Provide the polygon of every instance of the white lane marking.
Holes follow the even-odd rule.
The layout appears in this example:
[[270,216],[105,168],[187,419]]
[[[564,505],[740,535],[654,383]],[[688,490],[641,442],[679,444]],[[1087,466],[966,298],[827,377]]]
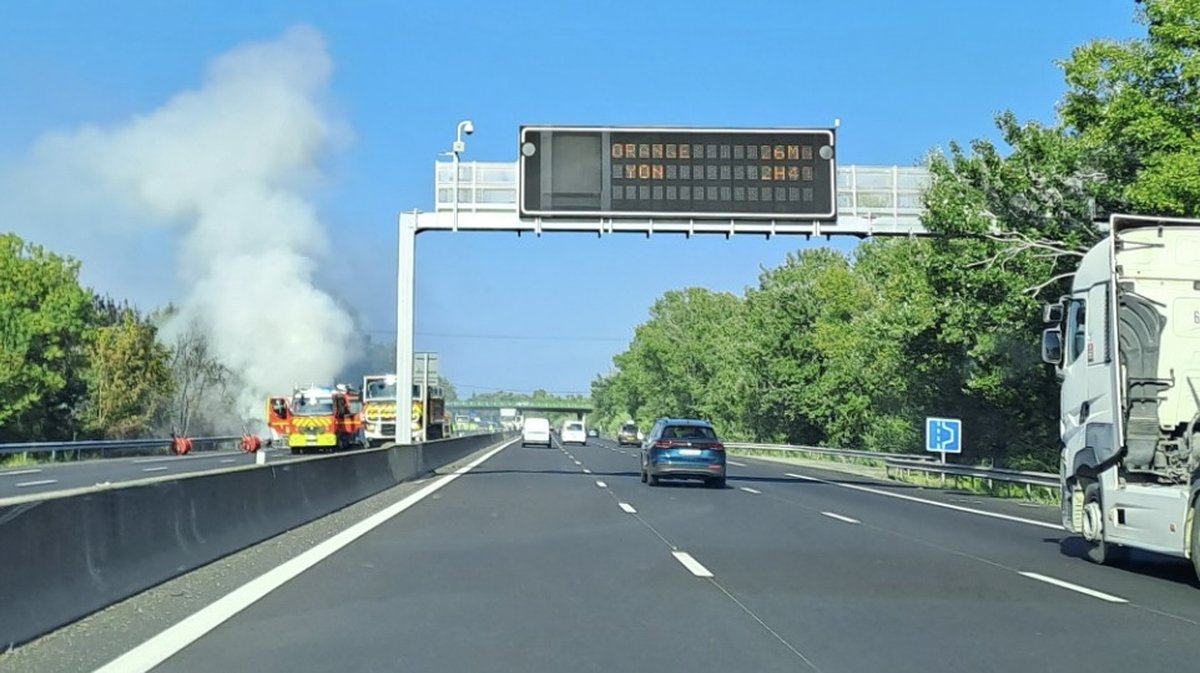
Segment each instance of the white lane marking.
[[627,513],[632,514],[636,514],[637,510],[632,506],[628,503],[620,502],[619,505],[622,510]]
[[1057,586],[1112,603],[1128,603],[1126,599],[1051,577],[1032,572],[1022,571],[1018,573],[1023,576]]
[[493,449],[455,471],[440,478],[398,502],[357,523],[241,586],[98,669],[94,673],[146,673],[164,661],[265,596],[344,547],[411,507],[473,469],[516,441],[513,440]]
[[851,524],[860,524],[861,522],[855,519],[831,512],[824,512],[824,511],[820,513],[827,517],[840,521]]
[[223,459],[218,462],[222,463],[231,463],[236,462],[236,459],[230,458],[226,458],[228,459]]
[[18,488],[32,487],[57,483],[57,479],[46,479],[44,480],[40,480],[24,482],[20,482],[14,485]]
[[35,468],[31,469],[24,469],[0,472],[0,476],[15,476],[41,473],[43,469]]
[[726,460],[727,464],[740,467],[746,467],[746,463],[736,462],[738,461]]
[[143,468],[142,472],[152,472],[165,471],[170,468],[166,466],[161,466],[159,467]]
[[601,481],[597,480],[595,483],[597,487],[602,488],[607,488],[607,484],[603,481]]
[[798,479],[818,482],[843,488],[875,494],[967,513],[1025,524],[1058,531],[1062,530],[1060,525],[1043,522],[1010,515],[982,510],[910,496],[857,485],[840,483],[809,476],[786,472],[786,476]]
[[577,460],[573,460],[574,464],[578,466],[581,465],[581,462]]
[[590,469],[584,468],[582,469],[583,473],[587,474],[591,474],[591,473]]
[[748,493],[755,494],[761,494],[761,491],[748,487],[740,487],[740,490]]
[[174,462],[201,459],[211,459],[221,455],[223,453],[211,452],[206,454],[181,456],[177,455],[164,457],[133,459],[129,462],[133,464],[141,464],[163,462],[176,461]]
[[695,559],[688,552],[674,551],[671,554],[694,575],[698,577],[713,577],[712,573]]

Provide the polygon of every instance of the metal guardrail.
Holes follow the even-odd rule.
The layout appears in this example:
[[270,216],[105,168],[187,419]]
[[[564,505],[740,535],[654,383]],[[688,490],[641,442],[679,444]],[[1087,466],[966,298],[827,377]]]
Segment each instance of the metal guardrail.
[[874,460],[884,463],[886,474],[890,478],[895,474],[908,476],[915,472],[941,477],[944,484],[947,477],[954,478],[956,485],[963,478],[977,479],[986,482],[989,489],[995,481],[1024,486],[1028,494],[1035,488],[1059,489],[1059,475],[1055,473],[1017,470],[936,462],[935,458],[912,454],[900,454],[806,446],[725,442],[728,448],[812,454],[848,458]]
[[725,442],[726,448],[804,453],[884,461],[891,459],[900,460],[934,461],[934,459],[912,454],[902,454],[832,448],[801,445],[790,445],[732,442]]
[[1001,482],[1025,486],[1026,492],[1030,493],[1034,487],[1057,490],[1059,486],[1059,475],[1055,473],[1003,469],[951,464],[930,463],[900,460],[889,460],[884,463],[889,478],[894,471],[907,475],[916,472],[941,476],[944,483],[946,477],[953,477],[957,486],[958,480],[965,477],[985,481],[990,489],[993,482]]
[[[56,458],[59,454],[74,455],[77,461],[85,453],[97,453],[101,458],[106,453],[119,453],[130,455],[140,452],[144,454],[160,452],[170,452],[173,440],[169,438],[114,440],[87,440],[81,441],[8,443],[0,444],[0,457],[19,454],[51,454],[51,459]],[[220,450],[221,444],[230,443],[235,446],[241,440],[241,436],[216,436],[210,437],[190,438],[193,451]]]

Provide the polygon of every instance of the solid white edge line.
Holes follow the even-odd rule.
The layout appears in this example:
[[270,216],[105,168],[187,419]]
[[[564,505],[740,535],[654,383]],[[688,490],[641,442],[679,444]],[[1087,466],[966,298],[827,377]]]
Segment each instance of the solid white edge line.
[[603,481],[602,481],[596,480],[598,481],[595,481],[596,486],[600,488],[607,488],[607,484]]
[[15,476],[33,474],[42,472],[42,469],[38,468],[34,468],[30,469],[24,469],[0,472],[0,477],[5,476]]
[[695,576],[711,578],[713,575],[710,571],[695,559],[688,552],[677,551],[673,551],[672,554],[677,560]]
[[860,524],[861,522],[855,519],[831,512],[826,512],[824,511],[820,513],[825,516],[845,523],[854,524]]
[[742,491],[753,494],[761,494],[761,491],[748,487],[739,487]]
[[1062,527],[1058,525],[1011,515],[965,507],[916,497],[857,485],[834,482],[815,477],[786,472],[785,476],[803,480],[807,480],[840,487],[929,505],[972,514],[1030,525],[1052,530],[1061,531]]
[[166,466],[161,466],[159,467],[143,468],[142,471],[145,472],[154,472],[165,471],[170,468]]
[[622,510],[627,513],[632,514],[636,514],[637,510],[631,505],[627,503],[621,502],[620,501],[619,505]]
[[736,462],[738,461],[726,460],[727,464],[730,465],[741,467],[746,467],[745,463]]
[[390,506],[351,526],[239,587],[98,669],[94,673],[146,673],[240,612],[305,571],[384,523],[398,515],[513,444],[515,440],[502,444],[453,472],[438,479]]
[[14,485],[18,488],[30,487],[37,486],[46,485],[50,484],[57,483],[57,479],[47,479],[43,480],[39,480],[26,482],[20,482]]
[[1028,578],[1040,581],[1096,598],[1112,603],[1128,603],[1126,599],[1061,580],[1051,577],[1032,572],[1024,571],[1019,571],[1019,574]]

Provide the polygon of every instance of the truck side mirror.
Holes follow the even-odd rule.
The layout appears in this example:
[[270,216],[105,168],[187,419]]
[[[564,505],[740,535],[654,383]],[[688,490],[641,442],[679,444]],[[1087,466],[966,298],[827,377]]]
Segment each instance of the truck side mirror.
[[1043,316],[1043,322],[1047,324],[1061,324],[1065,314],[1064,304],[1061,301],[1056,303],[1044,305]]
[[1063,359],[1062,346],[1062,334],[1060,328],[1048,328],[1043,331],[1042,336],[1042,358],[1044,362],[1058,366],[1062,364]]

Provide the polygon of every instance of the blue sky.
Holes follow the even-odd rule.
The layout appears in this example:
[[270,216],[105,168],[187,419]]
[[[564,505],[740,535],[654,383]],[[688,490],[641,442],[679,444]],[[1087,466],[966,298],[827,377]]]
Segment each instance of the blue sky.
[[[432,206],[434,160],[449,147],[457,121],[470,117],[477,127],[463,159],[514,161],[516,128],[525,123],[727,126],[827,126],[840,117],[839,163],[912,165],[934,146],[994,134],[990,119],[1000,110],[1013,109],[1020,117],[1051,120],[1063,87],[1056,61],[1090,38],[1139,36],[1132,0],[1008,0],[1004,2],[787,1],[769,2],[238,2],[47,2],[6,2],[0,9],[0,162],[18,162],[41,134],[90,124],[116,124],[153,109],[181,90],[198,87],[207,60],[244,42],[273,39],[295,24],[307,24],[323,34],[334,63],[331,104],[353,135],[348,145],[331,155],[317,199],[335,251],[322,278],[333,293],[352,306],[376,339],[390,339],[394,329],[396,212]],[[829,243],[796,239],[550,235],[539,239],[508,234],[424,233],[418,238],[417,347],[442,353],[443,368],[463,393],[494,388],[583,392],[627,342],[654,299],[669,289],[691,286],[738,292],[755,283],[760,267],[778,265],[789,251]],[[151,307],[173,298],[174,279],[152,266],[116,265],[83,258],[86,282]],[[169,256],[170,237],[149,235],[136,254]],[[846,251],[857,242],[851,238],[830,243]]]

